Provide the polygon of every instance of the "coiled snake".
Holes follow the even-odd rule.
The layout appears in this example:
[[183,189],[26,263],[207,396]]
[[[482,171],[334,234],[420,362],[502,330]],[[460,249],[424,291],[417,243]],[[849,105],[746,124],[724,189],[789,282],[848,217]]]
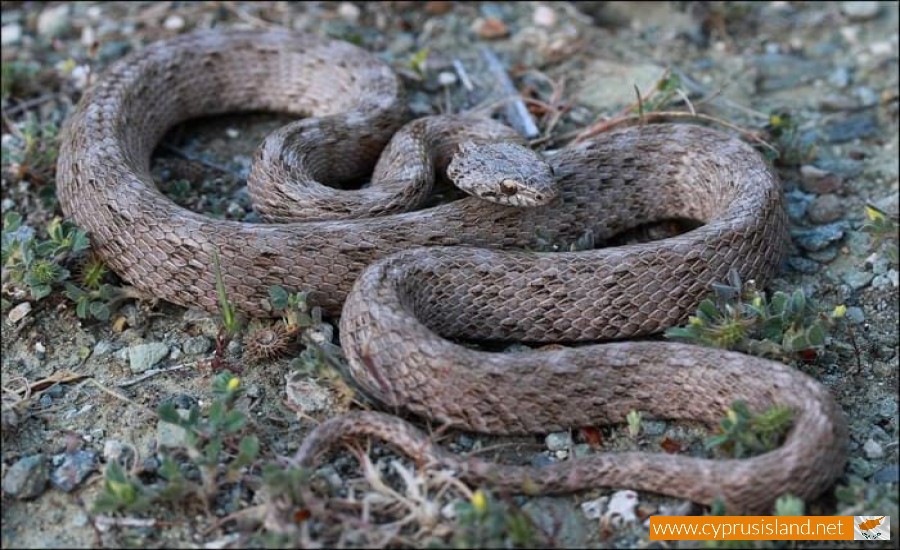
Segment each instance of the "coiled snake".
[[[263,305],[269,285],[311,291],[310,299],[340,319],[341,340],[355,383],[387,406],[484,433],[533,433],[620,422],[631,409],[656,417],[714,422],[739,398],[757,411],[776,403],[794,408],[794,424],[782,447],[742,461],[637,452],[595,455],[540,468],[504,466],[448,454],[406,422],[382,413],[357,412],[323,422],[303,443],[296,459],[306,466],[336,440],[359,434],[377,435],[411,454],[456,468],[465,478],[516,491],[569,491],[592,486],[624,486],[687,498],[705,504],[720,498],[732,512],[766,511],[782,492],[810,499],[825,490],[843,470],[847,433],[842,413],[824,386],[783,364],[739,354],[674,343],[617,342],[559,350],[504,354],[476,351],[448,341],[445,337],[530,342],[580,342],[648,335],[685,320],[714,282],[724,280],[730,268],[763,285],[782,258],[787,231],[779,183],[750,146],[713,130],[691,125],[648,125],[609,132],[549,157],[546,171],[515,160],[478,159],[480,144],[515,139],[512,131],[486,119],[438,117],[412,123],[386,144],[407,117],[397,75],[373,56],[347,43],[283,31],[199,31],[152,45],[114,64],[84,95],[64,130],[58,165],[58,193],[65,213],[90,232],[96,251],[124,280],[174,304],[217,309],[213,256],[217,251],[228,296],[247,314],[267,315]],[[254,224],[214,219],[180,208],[157,190],[148,171],[154,147],[173,124],[202,115],[263,109],[306,116],[268,136],[257,152],[249,183],[258,210],[283,223]],[[571,240],[589,229],[601,240],[642,224],[668,218],[689,218],[706,224],[678,236],[648,243],[568,253],[539,253],[524,251],[542,239]],[[455,174],[493,201],[521,193],[525,208],[470,197],[408,213],[426,194],[435,169],[444,169],[453,150],[446,142],[463,141],[476,160],[454,164]],[[383,150],[371,188],[351,192],[323,185],[369,175]],[[546,176],[557,183],[559,192],[539,187]],[[283,204],[299,196],[302,206],[295,212]],[[519,173],[496,176],[503,167]]]

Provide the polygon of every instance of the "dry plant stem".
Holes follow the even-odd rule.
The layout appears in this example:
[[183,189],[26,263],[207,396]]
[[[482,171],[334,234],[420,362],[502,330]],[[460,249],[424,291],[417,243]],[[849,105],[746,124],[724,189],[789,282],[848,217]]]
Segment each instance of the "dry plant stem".
[[[842,471],[846,458],[847,422],[824,386],[785,365],[734,353],[672,343],[626,342],[530,353],[483,353],[454,344],[444,337],[501,341],[589,342],[647,336],[686,320],[714,282],[725,280],[731,270],[764,286],[786,252],[787,224],[780,184],[759,153],[736,138],[698,125],[646,124],[605,132],[560,151],[548,160],[560,190],[559,198],[543,206],[516,209],[470,197],[424,210],[398,213],[417,204],[400,184],[402,200],[385,207],[378,194],[403,180],[429,185],[428,177],[446,159],[427,137],[436,133],[462,141],[484,138],[492,122],[470,118],[431,119],[402,127],[407,112],[396,74],[370,54],[348,44],[287,31],[202,31],[154,44],[117,63],[86,93],[62,134],[57,186],[64,211],[89,232],[102,259],[131,284],[172,302],[217,311],[213,257],[220,257],[226,294],[244,312],[265,317],[270,285],[309,291],[309,300],[331,315],[341,314],[340,335],[350,374],[360,388],[389,410],[403,410],[453,426],[483,433],[536,433],[623,422],[628,411],[649,406],[648,416],[716,423],[735,400],[744,400],[755,413],[777,404],[793,408],[796,422],[783,447],[752,459],[727,461],[642,453],[604,454],[533,470],[452,456],[406,422],[380,413],[355,413],[321,423],[304,442],[294,461],[309,468],[335,442],[364,435],[381,437],[417,459],[455,469],[467,480],[512,492],[564,492],[599,486],[626,486],[708,503],[721,499],[730,511],[767,511],[781,492],[811,499],[828,488]],[[272,133],[257,151],[250,182],[258,209],[278,208],[288,196],[322,206],[315,221],[257,225],[212,219],[181,208],[154,188],[146,160],[167,129],[186,118],[254,108],[312,115]],[[540,247],[544,240],[571,242],[588,230],[600,241],[642,225],[673,218],[692,219],[705,224],[677,237],[636,245],[550,255],[509,250]],[[348,194],[322,184],[365,177],[374,169],[374,186]],[[483,187],[498,177],[496,164],[485,162],[466,170]],[[676,112],[670,118],[723,123],[715,118]],[[517,165],[521,179],[531,176],[533,164]],[[664,115],[651,112],[636,120],[647,123]]]

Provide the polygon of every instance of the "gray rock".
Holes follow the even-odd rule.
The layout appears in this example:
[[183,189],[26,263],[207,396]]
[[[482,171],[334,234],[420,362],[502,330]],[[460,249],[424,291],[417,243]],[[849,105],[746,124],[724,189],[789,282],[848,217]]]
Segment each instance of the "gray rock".
[[43,455],[39,454],[21,458],[8,469],[2,481],[2,487],[4,492],[21,500],[34,499],[43,493],[47,485],[48,475],[47,465]]
[[840,240],[844,237],[845,223],[838,222],[806,230],[798,230],[792,231],[792,236],[796,244],[805,250],[812,251],[818,251],[823,249],[833,242]]
[[202,335],[190,337],[185,340],[182,346],[185,354],[192,355],[201,355],[207,353],[212,346],[212,340],[206,336]]
[[70,5],[66,3],[42,10],[37,19],[36,28],[38,34],[46,38],[52,38],[60,35],[68,29],[69,25],[69,17]]
[[878,1],[860,0],[858,1],[845,1],[841,3],[841,11],[849,18],[853,20],[865,20],[874,18],[878,15],[880,8]]
[[786,208],[788,215],[792,221],[801,222],[806,214],[808,207],[814,198],[813,195],[797,190],[793,190],[785,193],[786,203]]
[[800,168],[801,178],[801,186],[806,192],[818,194],[833,193],[840,190],[842,186],[842,179],[837,175],[827,170],[811,165],[805,165]]
[[792,269],[800,273],[807,274],[811,274],[818,273],[822,266],[818,262],[799,256],[793,256],[787,259],[787,263],[790,267]]
[[101,340],[94,346],[93,353],[94,357],[102,357],[108,354],[113,351],[114,347],[113,343],[107,340]]
[[900,468],[897,463],[888,465],[875,472],[872,477],[872,481],[877,483],[892,484],[897,484],[900,479]]
[[807,253],[808,258],[820,263],[828,263],[832,261],[836,258],[838,251],[836,246],[830,246],[818,251],[811,251]]
[[835,69],[828,77],[828,82],[838,88],[845,88],[850,84],[851,76],[849,69],[843,66]]
[[4,25],[0,29],[0,45],[7,46],[18,44],[21,40],[22,34],[22,26],[16,23]]
[[876,459],[880,458],[884,456],[884,451],[882,445],[870,438],[865,442],[863,446],[863,450],[868,459]]
[[879,134],[879,126],[877,118],[873,113],[861,113],[863,114],[853,115],[826,125],[823,129],[826,140],[831,143],[843,143],[857,139],[861,139],[875,136]]
[[648,436],[656,436],[661,435],[666,432],[667,424],[665,421],[657,420],[642,420],[641,427],[643,433]]
[[868,285],[875,276],[872,272],[854,270],[845,273],[842,277],[845,283],[855,290],[858,290]]
[[597,111],[608,112],[629,104],[635,100],[635,84],[644,94],[651,90],[664,72],[664,68],[654,64],[646,63],[620,63],[608,60],[594,59],[582,74],[587,75],[577,86],[577,96],[582,104]]
[[892,217],[897,217],[900,213],[900,193],[895,193],[892,194],[875,201],[874,206]]
[[169,354],[170,350],[166,344],[159,342],[153,342],[132,346],[128,348],[128,357],[131,370],[136,373],[141,373],[153,367]]
[[589,444],[583,443],[574,445],[573,449],[573,458],[582,458],[593,454],[593,450]]
[[543,467],[548,466],[557,462],[555,458],[548,455],[544,453],[538,453],[533,455],[530,461],[530,465],[536,467]]
[[807,215],[812,222],[818,224],[830,223],[839,219],[844,215],[844,204],[842,199],[836,195],[832,194],[825,194],[817,197],[810,203],[807,209]]
[[877,105],[880,101],[880,97],[878,93],[870,87],[865,86],[861,86],[854,89],[853,92],[859,102],[859,106],[864,107],[871,107]]
[[568,450],[573,444],[572,435],[568,432],[555,432],[547,435],[545,439],[545,446],[551,451]]
[[76,488],[92,472],[96,470],[96,453],[88,450],[79,450],[74,452],[53,456],[54,463],[60,463],[51,474],[50,479],[51,483],[57,488],[65,492],[70,492]]
[[872,281],[873,288],[879,289],[883,289],[891,287],[894,288],[900,286],[900,273],[895,269],[889,269],[886,273],[875,276]]
[[[186,438],[186,430],[180,426],[159,420],[157,423],[157,444],[159,447],[176,448],[181,448],[185,446]],[[181,409],[175,409],[182,419],[186,419],[189,415],[189,410]]]
[[862,309],[856,306],[852,306],[847,308],[846,317],[850,322],[854,324],[858,324],[862,323],[865,319],[865,315]]
[[790,54],[769,53],[752,57],[751,62],[756,66],[758,75],[757,79],[759,90],[765,92],[769,92],[797,87],[817,79],[826,77],[830,68],[827,64],[819,61],[806,59]]

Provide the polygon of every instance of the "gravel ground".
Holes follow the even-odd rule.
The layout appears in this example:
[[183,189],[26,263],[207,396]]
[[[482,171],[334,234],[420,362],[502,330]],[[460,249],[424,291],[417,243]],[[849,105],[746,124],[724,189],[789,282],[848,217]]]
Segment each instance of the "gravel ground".
[[[635,101],[635,85],[646,95],[664,75],[675,75],[692,108],[773,140],[782,153],[776,164],[784,185],[794,240],[793,251],[768,291],[801,289],[825,311],[844,304],[848,314],[825,348],[795,365],[832,389],[850,423],[850,460],[836,488],[804,508],[808,514],[890,514],[895,537],[898,530],[898,268],[863,230],[867,203],[896,218],[898,207],[898,13],[897,2],[769,3],[580,2],[576,3],[288,3],[212,2],[54,3],[4,2],[2,9],[3,107],[2,213],[17,212],[41,237],[60,208],[54,194],[55,135],[86,86],[111,62],[150,42],[200,28],[282,26],[346,39],[376,53],[404,76],[412,109],[419,114],[464,110],[495,103],[494,80],[477,48],[487,45],[503,62],[539,127],[538,148],[560,148],[591,124],[615,117]],[[260,474],[261,465],[291,454],[314,423],[353,406],[352,391],[307,356],[298,359],[299,348],[278,359],[249,361],[259,343],[238,339],[217,351],[218,318],[150,300],[125,300],[104,321],[82,318],[60,287],[38,301],[13,282],[5,264],[3,280],[3,547],[170,546],[211,548],[283,544]],[[477,503],[480,495],[433,472],[425,472],[374,444],[367,452],[337,452],[313,485],[335,515],[309,517],[306,508],[293,511],[304,545],[395,546],[508,544],[511,538],[482,524],[478,531],[454,503]],[[259,440],[260,454],[236,482],[222,483],[212,501],[185,497],[145,511],[104,514],[92,506],[103,491],[106,464],[123,460],[144,484],[154,485],[165,468],[162,449],[182,443],[184,436],[153,413],[161,403],[208,411],[223,363],[239,373],[243,394],[234,402]],[[161,189],[181,204],[220,217],[254,221],[244,183],[255,143],[286,119],[271,115],[241,115],[191,122],[169,132],[153,163]],[[507,519],[526,512],[533,531],[525,545],[633,547],[650,545],[645,517],[653,513],[703,513],[689,503],[626,491],[595,490],[564,498],[491,497],[488,509]],[[447,445],[458,451],[494,448],[497,456],[513,462],[542,464],[593,451],[600,438],[604,447],[702,454],[706,427],[644,419],[640,438],[630,436],[627,428],[525,439],[493,439],[451,432]],[[303,341],[331,337],[327,323],[304,331]],[[790,135],[773,135],[773,114],[790,121]],[[467,93],[452,62],[461,63],[476,89]],[[363,501],[377,513],[363,522],[351,519]],[[665,107],[686,112],[690,106],[676,93]],[[84,281],[85,264],[69,264],[73,280]],[[371,463],[369,481],[362,480],[357,456]],[[395,494],[371,484],[372,475],[395,488]],[[179,459],[188,479],[197,479],[182,453]],[[390,524],[406,516],[409,524]]]

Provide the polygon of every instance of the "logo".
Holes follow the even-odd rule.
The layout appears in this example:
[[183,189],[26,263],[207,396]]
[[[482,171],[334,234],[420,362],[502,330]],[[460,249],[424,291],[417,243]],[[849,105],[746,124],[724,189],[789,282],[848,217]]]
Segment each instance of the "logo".
[[890,540],[890,516],[854,516],[854,540]]

